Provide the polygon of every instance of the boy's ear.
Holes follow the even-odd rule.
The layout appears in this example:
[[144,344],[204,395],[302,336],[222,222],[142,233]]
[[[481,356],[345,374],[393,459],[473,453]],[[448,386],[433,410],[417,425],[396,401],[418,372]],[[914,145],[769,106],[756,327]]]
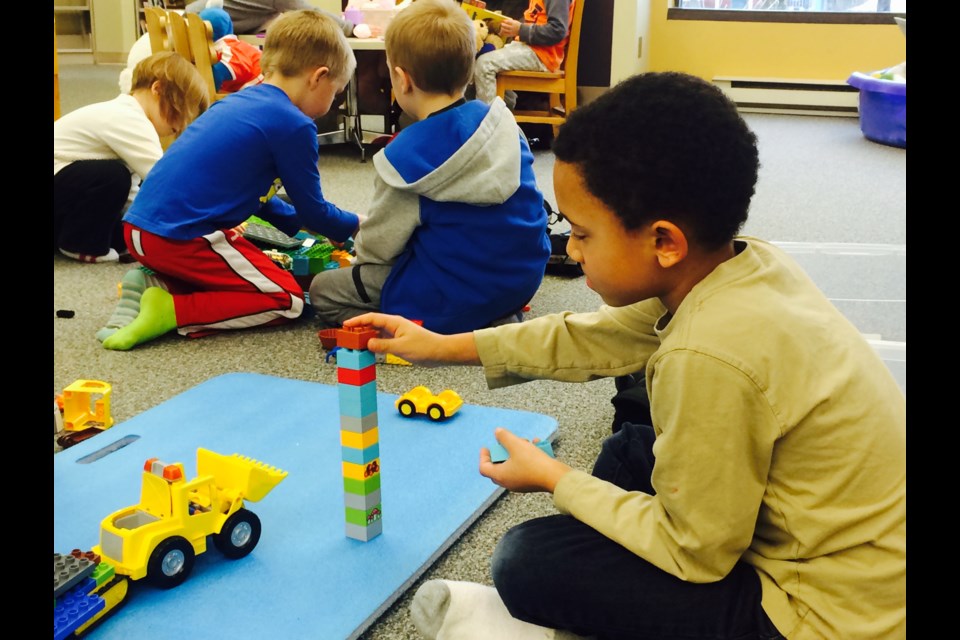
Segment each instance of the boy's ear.
[[402,67],[394,66],[393,71],[396,77],[396,82],[393,83],[393,87],[394,91],[403,94],[407,94],[412,90],[414,85],[411,77],[409,73],[405,71]]
[[689,249],[687,238],[682,230],[674,223],[664,220],[658,220],[651,225],[656,237],[656,250],[659,263],[661,267],[666,268],[672,267],[680,262],[687,256]]
[[320,66],[312,72],[309,78],[311,86],[316,86],[319,81],[323,78],[329,75],[329,67],[325,66]]

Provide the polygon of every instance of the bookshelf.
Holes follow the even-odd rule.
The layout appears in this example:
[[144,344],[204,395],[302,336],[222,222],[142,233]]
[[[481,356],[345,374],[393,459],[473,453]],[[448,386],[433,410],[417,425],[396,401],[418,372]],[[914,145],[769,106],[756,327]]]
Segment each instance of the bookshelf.
[[93,30],[92,7],[89,0],[54,0],[55,34],[58,53],[93,53],[94,39]]

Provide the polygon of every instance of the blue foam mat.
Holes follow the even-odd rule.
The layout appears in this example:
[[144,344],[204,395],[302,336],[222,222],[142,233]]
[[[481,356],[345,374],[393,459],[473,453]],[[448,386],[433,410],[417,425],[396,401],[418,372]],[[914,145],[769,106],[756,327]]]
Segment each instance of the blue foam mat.
[[115,510],[138,503],[142,468],[147,458],[183,463],[188,479],[196,475],[196,449],[201,447],[225,454],[238,453],[290,472],[287,478],[261,501],[245,505],[262,519],[261,542],[247,558],[226,560],[210,542],[184,584],[164,592],[141,582],[133,582],[126,602],[89,634],[94,638],[242,638],[261,637],[332,640],[359,637],[503,491],[478,473],[479,448],[493,444],[493,428],[502,425],[524,438],[553,439],[557,424],[554,418],[541,414],[465,404],[450,420],[434,424],[424,417],[402,418],[394,407],[395,395],[378,393],[383,533],[367,543],[346,538],[337,386],[238,372],[213,378],[54,457],[54,552],[68,553],[75,547],[86,551],[98,543],[99,521]]

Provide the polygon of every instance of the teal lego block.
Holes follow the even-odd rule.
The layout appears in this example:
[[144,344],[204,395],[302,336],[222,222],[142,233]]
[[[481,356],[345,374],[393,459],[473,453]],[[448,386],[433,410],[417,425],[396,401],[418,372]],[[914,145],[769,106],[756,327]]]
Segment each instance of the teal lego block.
[[346,525],[346,533],[347,537],[365,542],[369,541],[382,533],[382,520],[377,520],[367,526],[361,526],[347,522]]
[[375,362],[375,355],[371,352],[367,350],[357,350],[342,348],[336,352],[337,366],[344,367],[358,370],[376,363]]
[[364,433],[374,428],[378,427],[379,422],[377,412],[373,412],[362,416],[345,415],[341,414],[340,419],[340,425],[342,430],[357,433]]
[[379,442],[368,447],[360,449],[342,446],[342,460],[356,464],[365,464],[379,458]]
[[365,512],[381,503],[381,491],[379,488],[374,491],[366,495],[347,492],[344,492],[344,499],[345,507],[363,511]]
[[[491,462],[496,463],[500,463],[505,461],[510,457],[506,449],[498,443],[494,443],[488,447],[491,455]],[[546,441],[537,442],[535,445],[551,457],[556,458],[550,442]]]
[[362,417],[377,412],[377,402],[376,381],[358,386],[343,384],[338,384],[338,393],[340,414],[357,417]]
[[310,275],[310,269],[309,267],[310,259],[300,255],[293,255],[293,266],[292,271],[293,275]]

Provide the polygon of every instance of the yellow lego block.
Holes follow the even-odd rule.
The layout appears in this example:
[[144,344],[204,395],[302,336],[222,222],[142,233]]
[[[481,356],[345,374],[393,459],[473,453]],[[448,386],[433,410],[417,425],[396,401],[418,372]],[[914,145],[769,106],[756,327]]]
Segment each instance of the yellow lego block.
[[343,461],[342,464],[343,477],[356,480],[363,480],[372,477],[380,472],[379,457],[364,465]]
[[342,430],[340,431],[341,439],[341,445],[347,447],[355,449],[366,449],[379,441],[379,432],[377,427],[363,433],[358,433]]

